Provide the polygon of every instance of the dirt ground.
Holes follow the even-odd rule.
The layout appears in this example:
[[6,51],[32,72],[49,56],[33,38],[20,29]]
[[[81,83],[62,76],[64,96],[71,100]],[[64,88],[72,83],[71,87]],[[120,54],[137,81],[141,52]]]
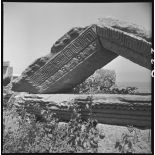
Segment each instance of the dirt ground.
[[[99,147],[98,152],[101,153],[118,153],[118,151],[119,150],[115,149],[115,145],[116,141],[121,139],[121,135],[124,133],[131,134],[127,128],[127,127],[120,126],[108,125],[103,124],[99,124],[98,123],[97,128],[105,134],[105,138],[100,140],[99,143]],[[134,147],[135,153],[151,153],[151,131],[150,129],[144,130],[136,129],[138,137],[138,140]]]

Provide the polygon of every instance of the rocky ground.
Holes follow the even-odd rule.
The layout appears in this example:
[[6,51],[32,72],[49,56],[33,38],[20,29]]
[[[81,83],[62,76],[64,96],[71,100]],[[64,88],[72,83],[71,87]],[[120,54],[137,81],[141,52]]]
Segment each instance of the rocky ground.
[[[130,135],[131,134],[127,128],[127,127],[120,126],[108,125],[102,124],[98,124],[99,131],[100,130],[104,130],[103,131],[105,134],[105,138],[99,142],[99,146],[98,151],[100,153],[119,153],[118,149],[115,148],[116,141],[120,141],[121,138],[123,133],[125,134],[126,133]],[[134,153],[151,153],[151,130],[142,130],[136,129],[137,131],[138,139],[136,143],[133,148],[134,149]]]

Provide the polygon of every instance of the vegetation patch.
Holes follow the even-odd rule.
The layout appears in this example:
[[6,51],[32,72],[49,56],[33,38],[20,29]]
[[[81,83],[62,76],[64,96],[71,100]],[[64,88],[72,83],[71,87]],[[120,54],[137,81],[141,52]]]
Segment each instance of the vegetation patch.
[[[21,104],[22,101],[19,97],[19,100],[16,100],[16,93],[12,92],[9,87],[5,87],[4,89],[3,108],[3,153],[103,153],[108,152],[108,147],[107,149],[108,141],[112,138],[107,134],[112,132],[108,129],[108,133],[106,131],[104,128],[100,128],[97,120],[93,119],[92,114],[92,97],[90,96],[86,99],[90,102],[88,102],[85,107],[88,111],[88,117],[84,119],[81,114],[81,110],[84,105],[78,104],[76,100],[73,102],[67,104],[71,104],[72,112],[69,122],[65,123],[60,121],[59,116],[56,114],[51,112],[45,105],[41,104],[35,104],[27,102],[25,104]],[[151,136],[149,136],[146,144],[144,141],[137,136],[138,129],[131,127],[127,127],[128,130],[130,130],[130,133],[122,133],[118,139],[112,140],[111,149],[109,152],[130,153],[151,153]],[[116,137],[115,133],[112,137]]]

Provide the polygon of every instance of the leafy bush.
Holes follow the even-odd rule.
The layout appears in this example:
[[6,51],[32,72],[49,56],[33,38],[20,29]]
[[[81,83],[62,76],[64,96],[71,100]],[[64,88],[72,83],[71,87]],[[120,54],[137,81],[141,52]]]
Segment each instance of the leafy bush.
[[[49,108],[46,108],[45,103],[37,103],[36,105],[28,100],[24,103],[19,97],[19,100],[15,99],[15,93],[11,91],[9,86],[4,88],[3,94],[8,95],[8,99],[4,98],[6,103],[3,107],[3,153],[76,153],[89,153],[87,152],[95,153],[99,151],[99,144],[100,140],[105,138],[105,134],[100,132],[97,127],[98,121],[92,118],[92,97],[87,98],[88,104],[84,107],[82,103],[75,100],[72,104],[72,114],[68,123],[61,122],[57,114],[51,112]],[[137,148],[145,146],[147,150],[145,151],[150,153],[151,143],[151,134],[148,139],[149,143],[147,146],[139,144],[140,140],[137,133],[137,129],[132,127],[128,127],[129,133],[122,134],[119,140],[117,140],[114,147],[112,151],[120,153],[136,153],[140,150]],[[81,114],[83,108],[88,109],[87,118],[83,118]],[[109,142],[108,136],[106,138]],[[41,99],[39,98],[36,96],[37,99]],[[150,146],[150,148],[147,147]]]
[[113,85],[115,85],[116,77],[115,71],[99,69],[100,70],[98,70],[91,76],[82,83],[74,88],[73,92],[76,93],[92,93],[90,92],[97,93],[104,93],[108,92]]
[[73,89],[73,93],[84,94],[86,93],[87,94],[91,93],[96,94],[100,93],[117,94],[135,94],[137,89],[136,87],[132,87],[122,88],[122,89],[116,86],[115,81],[116,83],[116,75],[115,71],[103,69],[98,69],[93,75],[88,78],[82,83],[77,86]]
[[115,94],[133,94],[137,93],[137,88],[136,87],[132,87],[122,88],[123,89],[116,87],[114,88],[112,88],[110,92],[110,93]]
[[[104,137],[102,133],[100,133],[96,127],[97,121],[90,117],[85,120],[81,117],[80,111],[81,107],[75,102],[72,107],[73,113],[69,122],[67,123],[61,123],[58,118],[56,114],[52,113],[47,109],[43,111],[41,106],[30,106],[32,107],[26,106],[21,106],[17,107],[14,105],[18,105],[13,100],[9,100],[9,102],[13,102],[15,103],[9,103],[9,105],[12,105],[11,109],[5,109],[3,112],[3,153],[53,153],[58,152],[56,153],[69,152],[97,152],[99,139],[103,139]],[[87,108],[91,115],[91,104],[92,102],[90,97],[90,103]]]
[[8,102],[12,95],[14,94],[12,90],[11,91],[12,86],[11,83],[6,86],[3,86],[3,108],[8,108]]

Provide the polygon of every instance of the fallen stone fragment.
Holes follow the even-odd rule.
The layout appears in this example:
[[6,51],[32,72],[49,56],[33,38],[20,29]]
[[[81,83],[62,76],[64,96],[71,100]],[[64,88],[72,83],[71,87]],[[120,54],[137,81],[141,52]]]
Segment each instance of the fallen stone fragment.
[[150,40],[148,35],[144,33],[143,34],[144,30],[134,25],[125,24],[121,22],[114,20],[109,19],[107,20],[103,20],[102,24],[95,24],[88,26],[84,28],[73,28],[57,41],[54,44],[51,49],[51,53],[43,57],[39,58],[33,63],[24,71],[20,77],[14,80],[12,90],[20,92],[39,93],[47,94],[54,93],[62,93],[69,92],[77,85],[81,83],[98,69],[104,66],[120,55],[146,68],[151,69],[151,45]]
[[102,18],[96,29],[98,35],[99,35],[102,46],[107,49],[114,52],[115,53],[122,56],[139,65],[151,70],[151,44],[152,38],[151,33],[146,31],[143,27],[132,23],[124,22],[126,21],[121,21],[117,19],[111,18]]
[[103,48],[101,46],[97,37],[95,27],[94,25],[93,25],[81,31],[77,31],[76,28],[70,35],[70,30],[66,35],[70,36],[70,43],[68,40],[67,45],[62,44],[63,38],[62,38],[55,44],[51,50],[52,53],[47,56],[38,59],[25,70],[20,77],[16,79],[13,83],[12,90],[21,92],[40,93],[61,93],[68,92],[78,84],[82,82],[88,77],[94,73],[95,71],[108,63],[112,60],[118,55]]

